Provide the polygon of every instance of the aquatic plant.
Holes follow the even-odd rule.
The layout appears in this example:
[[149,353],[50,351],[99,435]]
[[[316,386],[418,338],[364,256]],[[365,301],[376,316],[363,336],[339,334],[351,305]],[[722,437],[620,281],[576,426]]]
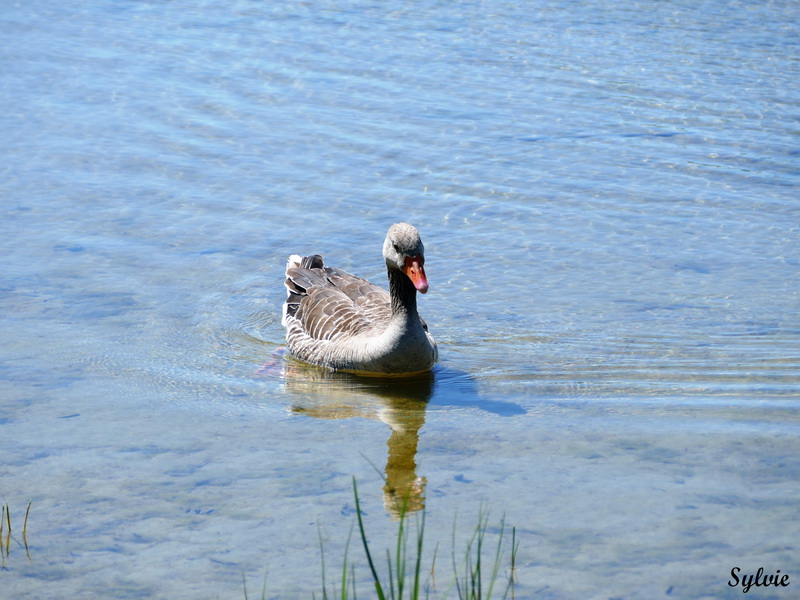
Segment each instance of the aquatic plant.
[[[489,510],[481,505],[478,518],[462,556],[456,552],[457,524],[454,520],[452,538],[452,559],[453,580],[441,595],[437,594],[434,580],[435,566],[439,545],[435,547],[429,574],[429,580],[423,583],[423,553],[425,526],[425,510],[413,514],[413,538],[409,524],[410,516],[406,502],[399,515],[394,550],[386,549],[386,562],[381,574],[380,564],[368,540],[363,510],[356,480],[354,476],[353,489],[356,516],[345,543],[339,583],[328,584],[323,533],[318,530],[321,559],[321,600],[348,600],[357,598],[355,566],[349,559],[350,546],[354,529],[357,525],[375,594],[365,596],[379,600],[419,600],[423,598],[457,598],[461,600],[492,600],[498,583],[503,589],[500,598],[505,599],[513,591],[516,580],[516,559],[519,546],[515,526],[510,529],[511,545],[509,555],[510,564],[507,581],[501,583],[500,570],[506,544],[506,527],[504,518],[500,521],[496,545],[487,563],[484,556],[489,528]],[[261,600],[267,600],[267,579],[265,574]],[[249,600],[245,578],[243,574],[245,600]],[[314,600],[318,597],[312,594]]]
[[[12,528],[11,521],[10,508],[8,504],[4,503],[0,509],[0,568],[5,568],[5,560],[10,554],[10,547]],[[23,522],[22,534],[22,538],[27,558],[31,560],[27,538],[27,527],[32,501],[28,501]]]
[[[265,570],[262,589],[261,593],[260,600],[267,600],[267,578],[268,572]],[[246,577],[244,571],[242,573],[242,581],[245,600],[249,600],[247,589]]]
[[[441,596],[437,594],[432,580],[434,572],[438,543],[435,549],[430,570],[431,580],[423,585],[422,563],[425,526],[425,511],[413,514],[414,536],[410,536],[409,515],[405,505],[399,516],[394,552],[386,548],[386,561],[383,575],[379,573],[379,564],[368,541],[363,511],[355,478],[353,478],[353,493],[355,502],[356,522],[373,584],[376,598],[380,600],[415,600],[432,597],[451,598],[454,590],[459,600],[490,600],[500,579],[500,573],[506,537],[505,519],[501,519],[496,547],[488,563],[484,558],[487,532],[489,528],[489,512],[485,505],[481,507],[478,518],[461,559],[455,550],[457,525],[454,520],[452,539],[452,564],[454,580]],[[352,534],[352,527],[345,546],[340,585],[328,591],[326,579],[323,544],[320,537],[320,545],[322,553],[322,600],[356,598],[355,569],[353,564],[348,562],[348,555]],[[516,537],[516,527],[511,527],[510,571],[500,598],[506,598],[515,585],[516,559],[519,543]]]

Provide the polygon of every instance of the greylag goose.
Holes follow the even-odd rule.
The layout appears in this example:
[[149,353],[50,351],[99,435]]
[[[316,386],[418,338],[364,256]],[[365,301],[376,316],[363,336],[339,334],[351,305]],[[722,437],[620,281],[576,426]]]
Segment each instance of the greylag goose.
[[295,254],[289,257],[286,272],[287,299],[283,306],[282,324],[286,329],[286,341],[290,352],[302,361],[336,370],[371,376],[409,376],[429,371],[437,359],[437,345],[417,311],[417,292],[427,293],[428,285],[424,269],[424,248],[417,229],[406,222],[390,226],[383,247],[383,256],[388,270],[389,292],[340,269],[325,266],[320,255],[301,257]]

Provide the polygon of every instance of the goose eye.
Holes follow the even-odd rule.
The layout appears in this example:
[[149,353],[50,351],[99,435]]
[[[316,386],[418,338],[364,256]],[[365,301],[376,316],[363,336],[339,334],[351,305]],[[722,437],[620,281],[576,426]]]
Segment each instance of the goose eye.
[[397,244],[396,243],[392,243],[393,247],[396,252],[400,253],[400,250]]

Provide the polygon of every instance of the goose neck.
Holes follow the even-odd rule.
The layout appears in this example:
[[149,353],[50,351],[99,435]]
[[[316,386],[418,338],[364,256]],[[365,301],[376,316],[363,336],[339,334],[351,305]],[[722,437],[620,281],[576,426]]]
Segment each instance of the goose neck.
[[392,311],[393,315],[417,315],[417,300],[416,289],[412,281],[402,272],[397,269],[389,268],[388,271],[389,287],[391,298]]

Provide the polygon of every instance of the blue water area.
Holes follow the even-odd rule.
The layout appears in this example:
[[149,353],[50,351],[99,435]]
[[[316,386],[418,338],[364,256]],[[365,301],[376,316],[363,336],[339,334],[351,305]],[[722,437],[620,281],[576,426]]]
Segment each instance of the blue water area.
[[[730,571],[790,574],[791,586],[750,589],[769,598],[789,598],[800,583],[797,500],[800,471],[800,34],[797,2],[454,2],[85,1],[76,4],[41,1],[4,5],[0,19],[0,105],[0,501],[6,506],[0,589],[14,598],[240,598],[258,595],[266,575],[268,598],[322,598],[320,540],[325,550],[329,586],[339,575],[355,512],[354,476],[374,552],[393,547],[399,511],[425,512],[425,561],[433,598],[443,596],[453,579],[449,546],[464,547],[483,507],[489,510],[487,541],[496,542],[501,517],[517,531],[515,598],[739,598]],[[320,252],[329,263],[386,286],[381,248],[388,226],[400,220],[416,224],[425,244],[429,292],[419,300],[420,311],[439,344],[440,360],[430,377],[402,383],[365,380],[308,367],[286,355],[280,318],[287,256]],[[348,551],[361,598],[372,593],[362,548],[353,541]],[[506,553],[499,577],[510,576]]]

